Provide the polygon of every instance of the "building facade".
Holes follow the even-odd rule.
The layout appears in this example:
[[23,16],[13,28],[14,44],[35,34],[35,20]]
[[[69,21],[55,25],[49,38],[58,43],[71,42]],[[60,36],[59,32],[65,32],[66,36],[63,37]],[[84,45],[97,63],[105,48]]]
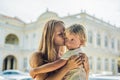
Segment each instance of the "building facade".
[[89,59],[90,67],[90,73],[94,73],[101,74],[110,73],[115,74],[120,73],[120,29],[113,25],[88,14],[86,12],[82,12],[78,14],[73,15],[69,15],[65,17],[60,17],[55,13],[50,11],[46,11],[46,12],[39,16],[39,17],[37,20],[37,21],[27,24],[17,18],[9,17],[8,16],[0,15],[0,71],[6,70],[9,69],[18,69],[24,71],[25,71],[29,70],[30,66],[29,65],[29,58],[32,53],[37,50],[41,37],[44,25],[48,20],[52,19],[56,19],[64,21],[65,23],[66,28],[75,23],[78,23],[83,25],[86,29],[88,39],[86,47],[82,48],[84,52],[88,55]]

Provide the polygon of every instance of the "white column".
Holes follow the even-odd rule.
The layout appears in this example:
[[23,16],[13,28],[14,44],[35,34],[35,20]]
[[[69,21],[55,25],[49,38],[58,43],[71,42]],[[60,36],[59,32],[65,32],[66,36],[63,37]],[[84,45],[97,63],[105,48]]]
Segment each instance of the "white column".
[[[18,58],[17,63],[18,61],[17,69],[19,70],[23,70],[23,58]],[[18,56],[19,56],[19,55],[18,54]]]
[[28,56],[28,60],[27,69],[30,70],[31,66],[29,64],[30,56]]
[[105,48],[104,44],[105,44],[104,38],[105,40],[105,34],[103,32],[100,34],[101,40],[101,47],[104,48]]
[[96,32],[93,32],[93,43],[94,47],[97,47],[96,42]]
[[105,68],[104,65],[105,67],[104,62],[105,64],[105,59],[103,57],[101,61],[102,63],[102,67],[101,68],[103,72]]
[[103,66],[102,64],[103,68],[103,71],[105,71],[105,58],[103,58]]
[[26,36],[28,36],[27,40],[26,44],[27,42],[26,49],[28,49],[29,51],[30,47],[30,35],[30,34]]
[[[2,56],[1,56],[0,57],[0,66],[1,64],[0,69],[0,73],[2,71],[3,65],[3,60]],[[0,53],[0,55],[1,55],[3,54]]]
[[6,66],[7,64],[7,69],[11,69],[10,68],[11,61],[10,58],[11,57],[7,58],[7,63]]
[[115,63],[115,74],[119,73],[118,72],[118,60],[116,58]]
[[14,57],[13,62],[13,69],[16,69],[16,61]]
[[109,36],[108,39],[108,49],[111,50],[111,36]]
[[95,74],[97,71],[97,58],[95,57],[93,58],[94,60],[93,59],[94,63],[93,70]]
[[115,52],[118,53],[118,42],[116,38],[115,38],[114,42],[115,40],[114,44],[115,43],[114,47],[115,45]]
[[109,62],[109,71],[113,72],[112,71],[112,59],[110,57]]
[[112,60],[108,58],[108,71],[111,71],[111,61],[109,60]]
[[30,47],[29,45],[29,50],[31,50],[34,45],[32,44],[34,44],[32,34],[31,32],[29,35],[29,43]]
[[0,47],[3,47],[5,38],[5,34],[2,28],[0,31]]
[[[2,39],[2,32],[1,28],[0,27],[0,35]],[[2,44],[2,40],[1,38],[0,41],[0,46]]]

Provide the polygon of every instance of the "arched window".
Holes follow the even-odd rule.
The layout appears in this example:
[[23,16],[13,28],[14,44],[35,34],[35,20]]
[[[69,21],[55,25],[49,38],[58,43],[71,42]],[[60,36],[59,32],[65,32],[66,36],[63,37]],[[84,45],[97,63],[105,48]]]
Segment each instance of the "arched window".
[[92,38],[93,35],[91,31],[88,31],[88,42],[91,43],[93,42],[93,36]]
[[96,38],[97,42],[96,40],[98,46],[102,45],[101,44],[101,39],[100,34],[97,34],[97,40]]
[[4,59],[3,66],[3,70],[16,69],[17,69],[17,60],[13,55],[9,55]]
[[99,57],[97,60],[97,70],[101,70],[101,59]]
[[10,34],[6,36],[8,37],[5,38],[5,43],[8,44],[18,45],[19,44],[19,40],[17,36],[14,34]]
[[105,36],[104,41],[104,46],[107,47],[108,47],[108,38],[109,37]]

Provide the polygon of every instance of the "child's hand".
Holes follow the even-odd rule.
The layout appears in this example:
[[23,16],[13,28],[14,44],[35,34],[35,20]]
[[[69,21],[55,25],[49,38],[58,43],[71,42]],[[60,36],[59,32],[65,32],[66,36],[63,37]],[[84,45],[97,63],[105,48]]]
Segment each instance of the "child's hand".
[[80,55],[82,58],[83,63],[82,63],[84,68],[87,74],[88,72],[89,74],[89,63],[88,58],[84,53],[80,53]]
[[82,60],[80,56],[76,55],[74,55],[70,57],[66,65],[69,69],[70,70],[77,68],[82,64]]
[[29,73],[30,75],[33,79],[36,77],[35,73],[34,75],[32,70],[31,69]]

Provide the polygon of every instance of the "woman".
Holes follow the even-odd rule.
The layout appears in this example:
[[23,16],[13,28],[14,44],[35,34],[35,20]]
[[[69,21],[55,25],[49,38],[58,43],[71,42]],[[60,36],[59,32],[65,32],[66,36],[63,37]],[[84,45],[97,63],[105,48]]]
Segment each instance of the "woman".
[[[30,64],[33,69],[31,69],[30,73],[32,77],[33,77],[37,80],[62,80],[66,73],[70,71],[72,69],[79,67],[80,64],[82,63],[80,58],[76,56],[72,56],[70,59],[70,61],[69,59],[66,65],[65,63],[65,66],[58,70],[56,70],[57,68],[55,70],[54,65],[55,67],[56,65],[53,64],[57,62],[56,60],[60,59],[61,56],[64,52],[64,43],[65,45],[64,38],[64,33],[65,27],[64,29],[64,24],[62,21],[52,20],[51,20],[46,23],[43,31],[42,38],[40,45],[39,50],[38,52],[33,53],[30,59]],[[37,70],[38,68],[42,70],[38,73],[37,74]],[[89,71],[88,62],[87,65],[84,67],[87,67],[86,70],[88,67],[88,71]],[[59,66],[58,64],[57,67],[60,67]],[[87,59],[86,56],[85,59]],[[55,72],[52,72],[53,71]],[[52,73],[49,73],[50,72]]]

